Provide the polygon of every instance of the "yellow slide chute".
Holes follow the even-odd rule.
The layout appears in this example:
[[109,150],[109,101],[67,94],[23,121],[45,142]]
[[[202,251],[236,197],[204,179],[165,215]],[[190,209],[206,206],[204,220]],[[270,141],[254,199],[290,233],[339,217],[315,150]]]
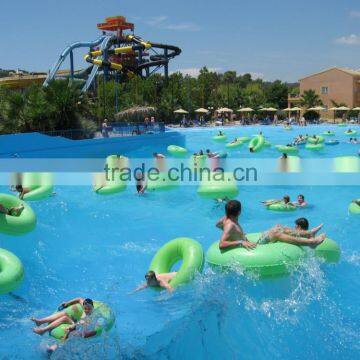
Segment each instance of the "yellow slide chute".
[[[96,50],[92,51],[85,55],[84,59],[89,63],[99,66],[107,66],[113,69],[118,71],[122,70],[123,66],[121,64],[112,62],[105,60],[98,59],[98,57],[103,56],[105,52],[104,50]],[[107,50],[106,53],[108,55],[114,55],[130,53],[134,51],[141,51],[152,47],[151,43],[141,40],[136,45],[120,47],[113,49]],[[127,40],[132,41],[135,37],[132,35],[127,36]]]

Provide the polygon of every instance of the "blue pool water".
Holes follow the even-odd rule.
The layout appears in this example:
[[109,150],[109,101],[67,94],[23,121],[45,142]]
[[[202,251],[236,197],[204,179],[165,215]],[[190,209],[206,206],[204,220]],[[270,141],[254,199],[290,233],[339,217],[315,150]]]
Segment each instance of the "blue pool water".
[[[45,348],[50,339],[46,335],[42,337],[32,334],[30,316],[42,316],[52,313],[62,301],[78,296],[90,297],[109,303],[116,315],[116,326],[108,335],[89,340],[72,338],[52,356],[57,359],[107,358],[200,359],[239,358],[244,359],[289,358],[341,359],[358,358],[360,354],[360,298],[359,291],[360,247],[359,243],[360,217],[348,214],[348,205],[351,200],[360,196],[360,186],[339,186],[245,186],[240,189],[238,199],[244,204],[240,221],[247,233],[262,231],[277,223],[292,225],[297,216],[306,216],[313,227],[324,221],[324,231],[341,245],[342,259],[337,265],[324,264],[311,256],[287,277],[263,280],[259,280],[243,275],[240,269],[231,273],[222,273],[205,266],[203,274],[199,274],[191,285],[179,288],[173,295],[148,290],[132,295],[128,295],[142,280],[153,255],[160,246],[171,239],[182,236],[190,237],[200,242],[205,250],[221,235],[214,224],[223,214],[223,207],[216,208],[212,201],[199,198],[194,186],[184,186],[172,191],[135,196],[133,187],[118,195],[103,197],[93,193],[90,186],[56,186],[56,196],[40,202],[31,203],[39,218],[36,230],[22,237],[11,237],[0,234],[0,247],[13,252],[22,260],[26,273],[24,283],[12,294],[0,297],[0,358],[34,359],[46,358]],[[314,206],[294,213],[272,213],[260,207],[259,202],[264,199],[281,197],[285,192],[295,198],[298,193],[303,193]],[[181,130],[186,139],[186,146],[192,151],[208,148],[221,151],[225,145],[211,142],[214,129],[207,130]],[[341,144],[315,154],[320,157],[330,157],[346,154],[355,156],[360,146],[348,144],[343,128],[328,127],[336,132]],[[284,144],[294,135],[305,131],[296,127],[292,132],[264,126],[262,130],[273,144]],[[258,126],[244,129],[224,129],[229,137],[255,134],[259,132]],[[133,157],[147,156],[160,145],[142,147],[139,142],[139,148],[124,154]],[[250,156],[277,157],[279,153],[267,148],[263,153]],[[309,134],[318,133],[326,128],[306,128]],[[230,156],[249,156],[245,148]],[[300,156],[308,157],[314,154],[301,149]],[[8,188],[1,186],[0,192],[8,192]]]

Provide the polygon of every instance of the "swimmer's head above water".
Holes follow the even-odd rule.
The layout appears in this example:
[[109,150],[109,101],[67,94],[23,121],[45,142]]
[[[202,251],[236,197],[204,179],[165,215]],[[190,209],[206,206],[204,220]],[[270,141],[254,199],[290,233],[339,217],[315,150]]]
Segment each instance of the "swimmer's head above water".
[[305,218],[298,218],[295,222],[296,228],[302,230],[308,230],[309,228],[309,223],[307,219]]
[[241,203],[237,200],[229,200],[226,205],[225,208],[226,217],[230,218],[231,217],[238,217],[241,213]]
[[289,195],[285,195],[283,198],[283,202],[286,204],[288,204],[290,201],[290,196]]
[[93,300],[89,298],[86,298],[83,303],[83,305],[84,311],[86,315],[90,315],[92,312],[94,307]]
[[154,271],[150,270],[145,274],[145,278],[148,285],[151,286],[159,286],[159,282]]

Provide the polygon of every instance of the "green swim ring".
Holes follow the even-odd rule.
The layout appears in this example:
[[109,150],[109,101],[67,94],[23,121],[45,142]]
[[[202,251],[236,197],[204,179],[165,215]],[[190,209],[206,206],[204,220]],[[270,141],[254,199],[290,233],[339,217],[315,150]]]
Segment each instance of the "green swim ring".
[[178,185],[179,180],[175,178],[179,175],[175,173],[174,174],[170,174],[167,172],[149,172],[147,175],[147,190],[150,191],[162,191],[169,190],[173,189],[178,186]]
[[24,208],[19,216],[15,216],[0,214],[0,232],[8,235],[19,236],[27,233],[31,231],[35,228],[37,219],[35,214],[31,207],[27,203],[12,195],[4,194],[0,194],[0,204],[1,204],[8,209],[13,207],[17,207],[23,204]]
[[335,133],[329,130],[330,131],[326,131],[321,134],[324,136],[335,136]]
[[320,143],[316,144],[309,143],[305,145],[305,148],[308,150],[315,151],[319,151],[323,149],[324,148],[324,144]]
[[347,131],[343,133],[348,136],[352,136],[357,135],[357,131],[355,130],[349,130],[351,131]]
[[[360,206],[354,202],[351,202],[349,206],[349,212],[353,214],[360,214]],[[360,199],[357,199],[357,201],[360,201]]]
[[229,149],[236,149],[240,148],[243,144],[244,142],[238,139],[236,141],[229,143],[228,143],[224,146]]
[[23,200],[28,201],[35,201],[44,199],[51,196],[53,192],[53,175],[50,173],[46,173],[29,172],[23,173],[22,184],[23,188],[28,188],[30,191],[24,195]]
[[[281,241],[265,244],[260,244],[254,249],[250,251],[242,247],[237,247],[224,250],[220,250],[218,242],[213,243],[208,250],[206,256],[206,260],[210,265],[228,268],[239,266],[247,272],[254,273],[262,277],[276,276],[288,274],[291,267],[298,264],[309,253],[304,249],[309,247],[303,247],[282,242]],[[330,263],[337,262],[340,257],[340,249],[336,243],[332,240],[327,238],[323,243],[316,247],[314,251],[315,255],[325,259],[325,261]],[[260,239],[261,233],[246,234],[247,239],[255,244]]]
[[307,139],[307,142],[311,144],[320,144],[324,142],[325,140],[323,136],[318,135],[314,138],[313,136],[309,136]]
[[264,146],[265,140],[264,136],[262,135],[258,135],[254,137],[253,137],[249,143],[248,147],[251,152],[252,149],[252,152],[258,152],[262,150]]
[[239,192],[236,181],[232,172],[220,172],[222,171],[214,172],[207,172],[203,171],[201,175],[200,185],[197,192],[201,197],[209,199],[221,199],[227,197],[231,199],[235,198]]
[[196,273],[202,271],[204,260],[204,255],[202,247],[198,242],[192,239],[184,237],[180,237],[172,240],[167,243],[159,249],[153,258],[148,271],[153,271],[158,274],[171,272],[173,265],[179,261],[182,260],[181,266],[174,278],[168,283],[174,288],[180,285],[190,282],[194,277]]
[[276,145],[276,148],[280,153],[284,153],[290,155],[294,155],[298,154],[298,148],[295,146],[294,146]]
[[240,141],[244,143],[248,142],[252,139],[249,137],[243,136],[245,137],[240,137],[236,138],[239,140],[237,141]]
[[[110,307],[106,304],[98,301],[93,301],[94,307],[93,313],[89,317],[90,325],[94,324],[93,328],[88,329],[91,330],[96,330],[96,336],[101,335],[104,330],[107,332],[111,330],[115,322],[115,316],[113,312]],[[80,320],[83,314],[84,310],[80,304],[74,304],[76,305],[71,305],[63,310],[61,311],[65,311],[69,316],[78,321]],[[50,331],[50,336],[60,341],[64,340],[65,335],[67,330],[69,326],[68,324],[62,324]]]
[[127,173],[125,169],[129,167],[129,160],[127,157],[119,155],[111,155],[106,158],[105,168],[106,166],[107,171],[102,174],[98,174],[101,176],[101,179],[96,179],[96,183],[94,186],[94,190],[97,194],[104,195],[110,195],[121,192],[125,190],[127,186],[127,182],[126,175]]
[[297,209],[296,206],[292,205],[286,204],[282,201],[280,202],[279,202],[269,205],[266,206],[267,210],[275,211],[280,212],[291,212],[296,210]]
[[213,141],[220,142],[225,142],[227,140],[227,136],[224,134],[222,135],[216,135],[212,137]]
[[345,127],[348,125],[344,123],[339,123],[338,126],[341,127]]
[[0,249],[0,295],[8,293],[14,290],[22,283],[24,275],[24,269],[22,264],[18,257],[12,253],[4,249]]
[[188,152],[187,149],[176,145],[170,145],[167,147],[167,151],[172,155],[176,157],[182,157],[186,156]]

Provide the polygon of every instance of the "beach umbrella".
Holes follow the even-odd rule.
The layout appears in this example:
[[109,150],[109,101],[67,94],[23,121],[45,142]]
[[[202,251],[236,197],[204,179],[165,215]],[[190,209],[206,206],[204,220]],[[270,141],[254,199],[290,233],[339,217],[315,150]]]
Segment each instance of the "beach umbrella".
[[340,106],[342,107],[338,107],[337,110],[338,111],[349,111],[350,109],[351,108],[344,106]]
[[356,107],[351,110],[355,111],[360,111],[360,107]]
[[295,107],[290,110],[292,111],[300,111],[303,109],[299,107]]
[[292,111],[292,108],[288,107],[284,109],[283,110],[283,111],[288,112]]
[[183,115],[188,114],[188,111],[185,110],[181,108],[174,111],[175,114],[185,114]]
[[252,108],[248,107],[244,108],[241,108],[236,111],[240,112],[253,112],[254,110]]
[[266,109],[268,112],[274,112],[278,111],[278,109],[271,107],[270,107]]
[[261,108],[257,111],[261,111],[264,112],[268,111],[268,108]]
[[220,108],[216,110],[217,112],[222,113],[230,112],[231,114],[233,111],[234,110],[225,107],[224,108]]
[[206,114],[210,111],[209,110],[204,108],[200,108],[198,109],[197,110],[196,108],[195,113],[199,113]]
[[317,107],[312,107],[306,110],[315,111],[321,111],[326,110],[324,108],[320,106],[315,106]]
[[115,114],[115,119],[121,121],[135,121],[139,122],[142,121],[145,116],[151,116],[155,115],[156,111],[156,108],[148,106],[136,106],[124,110]]

